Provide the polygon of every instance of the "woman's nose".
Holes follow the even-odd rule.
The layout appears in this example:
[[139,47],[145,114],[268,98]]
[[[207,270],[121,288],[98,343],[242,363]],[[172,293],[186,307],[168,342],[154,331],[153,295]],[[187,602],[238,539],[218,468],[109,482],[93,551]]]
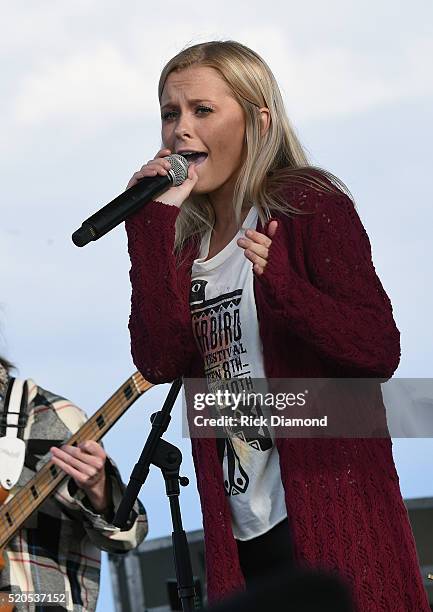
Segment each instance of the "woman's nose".
[[191,126],[190,126],[187,121],[183,116],[179,121],[175,129],[175,134],[178,138],[179,137],[191,136],[192,132]]

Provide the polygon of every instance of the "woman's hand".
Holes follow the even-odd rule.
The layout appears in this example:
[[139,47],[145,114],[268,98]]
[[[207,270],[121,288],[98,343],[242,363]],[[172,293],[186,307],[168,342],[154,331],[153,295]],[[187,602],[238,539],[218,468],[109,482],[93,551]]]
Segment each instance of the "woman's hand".
[[[188,169],[188,177],[180,186],[172,187],[157,197],[157,201],[170,205],[180,207],[190,194],[198,180],[198,176],[195,170],[195,165],[193,162]],[[171,166],[170,161],[163,159],[172,153],[169,149],[161,149],[157,154],[154,159],[150,160],[138,171],[134,173],[127,186],[127,190],[145,177],[153,177],[157,175],[167,175]]]
[[267,263],[269,249],[278,226],[278,222],[276,220],[272,220],[267,227],[267,235],[263,234],[252,229],[247,229],[245,233],[245,238],[238,239],[237,244],[244,249],[244,254],[253,264],[253,271],[259,276],[263,273]]
[[108,485],[105,472],[105,464],[107,456],[101,445],[90,439],[75,446],[65,445],[59,448],[55,447],[51,448],[52,459],[53,463],[74,479],[77,486],[85,492],[89,500],[96,512],[101,513],[106,509],[109,504]]

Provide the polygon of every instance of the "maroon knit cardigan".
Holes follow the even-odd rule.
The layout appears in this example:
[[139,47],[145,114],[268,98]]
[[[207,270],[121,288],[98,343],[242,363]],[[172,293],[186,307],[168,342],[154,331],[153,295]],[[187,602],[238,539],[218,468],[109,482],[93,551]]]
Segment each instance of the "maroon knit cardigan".
[[[369,240],[352,202],[344,195],[315,190],[310,187],[288,185],[285,191],[286,200],[296,207],[315,214],[290,216],[275,214],[279,222],[264,274],[253,280],[267,378],[391,377],[400,360],[399,332],[393,320],[392,307],[373,266]],[[419,569],[417,555],[392,456],[391,439],[346,439],[276,439],[287,508],[298,563],[303,566],[337,571],[351,586],[359,612],[430,612]],[[131,345],[134,362],[145,378],[154,383],[170,382],[178,377],[204,377],[203,362],[193,337],[189,305],[191,267],[198,250],[191,245],[184,249],[181,266],[177,266],[173,251],[177,207],[153,201],[126,222],[131,263],[132,305],[130,321]],[[215,439],[192,439],[192,448],[203,515],[209,600],[213,601],[245,587],[231,526],[230,508],[224,492],[222,470],[217,454]],[[384,410],[380,395],[375,409]]]

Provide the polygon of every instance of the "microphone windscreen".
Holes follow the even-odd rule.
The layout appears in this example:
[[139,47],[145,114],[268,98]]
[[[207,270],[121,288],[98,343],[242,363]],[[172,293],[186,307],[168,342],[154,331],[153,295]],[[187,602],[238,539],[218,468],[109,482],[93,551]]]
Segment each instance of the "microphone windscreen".
[[169,171],[173,181],[173,186],[179,186],[187,179],[188,175],[188,171],[189,163],[187,159],[183,156],[178,154],[172,154],[163,158],[169,161],[171,165],[171,169]]

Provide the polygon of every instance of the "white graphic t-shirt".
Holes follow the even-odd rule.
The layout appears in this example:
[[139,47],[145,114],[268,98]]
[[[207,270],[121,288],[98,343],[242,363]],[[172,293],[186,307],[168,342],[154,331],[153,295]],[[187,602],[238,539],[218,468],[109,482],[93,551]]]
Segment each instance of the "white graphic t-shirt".
[[[253,287],[253,276],[252,263],[244,256],[244,249],[237,245],[237,240],[244,235],[246,229],[256,227],[258,216],[257,210],[252,207],[238,233],[226,247],[211,259],[205,261],[209,250],[210,231],[203,237],[199,258],[193,262],[190,301],[193,331],[196,341],[203,356],[205,373],[210,391],[224,388],[224,379],[238,379],[241,387],[246,393],[254,391],[254,379],[265,379],[265,374]],[[229,498],[231,508],[233,535],[240,540],[248,540],[264,534],[287,516],[277,448],[274,444],[269,431],[262,426],[252,440],[250,427],[246,439],[240,427],[233,435],[244,441],[239,451],[239,444],[233,444],[231,436],[217,440],[222,462],[225,490]]]

